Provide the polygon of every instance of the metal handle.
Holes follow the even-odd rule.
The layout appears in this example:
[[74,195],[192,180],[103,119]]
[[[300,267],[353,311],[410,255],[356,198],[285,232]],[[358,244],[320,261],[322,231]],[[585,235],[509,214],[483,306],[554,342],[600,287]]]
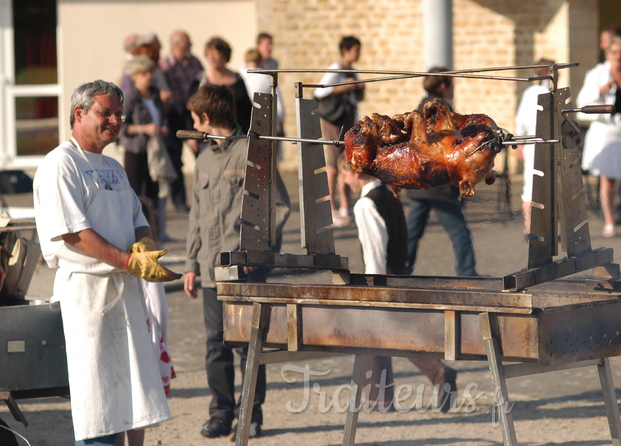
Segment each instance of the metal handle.
[[589,105],[581,108],[580,111],[586,114],[613,114],[616,110],[614,105]]
[[616,110],[614,105],[588,105],[581,108],[563,109],[562,114],[579,112],[586,114],[613,114]]
[[178,130],[176,133],[177,138],[182,139],[194,139],[203,141],[207,139],[208,138],[208,134],[204,132],[189,130]]

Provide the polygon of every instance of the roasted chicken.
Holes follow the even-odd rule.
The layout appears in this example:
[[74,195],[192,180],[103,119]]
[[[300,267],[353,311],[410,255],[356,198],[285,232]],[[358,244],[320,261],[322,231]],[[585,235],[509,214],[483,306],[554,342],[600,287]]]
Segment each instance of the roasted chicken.
[[360,121],[345,134],[345,148],[347,157],[354,171],[374,176],[392,187],[395,193],[402,189],[427,189],[441,185],[456,184],[464,197],[475,195],[474,185],[483,180],[490,185],[496,180],[492,168],[496,154],[501,150],[502,132],[491,118],[482,114],[461,115],[451,111],[441,99],[435,99],[425,104],[422,115],[416,111],[390,117],[374,113],[371,118],[367,117]]

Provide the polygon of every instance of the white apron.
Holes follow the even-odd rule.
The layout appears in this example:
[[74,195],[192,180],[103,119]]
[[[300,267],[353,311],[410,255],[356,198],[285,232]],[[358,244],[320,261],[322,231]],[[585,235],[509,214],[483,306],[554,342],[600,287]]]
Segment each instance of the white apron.
[[[72,414],[76,441],[108,435],[154,424],[171,418],[146,322],[147,318],[142,288],[139,278],[113,266],[80,253],[65,243],[58,253],[59,265],[54,284],[54,299],[60,301],[67,352]],[[132,190],[113,191],[100,186],[91,204],[86,211],[86,216],[94,231],[119,248],[125,249],[135,241],[132,206]]]

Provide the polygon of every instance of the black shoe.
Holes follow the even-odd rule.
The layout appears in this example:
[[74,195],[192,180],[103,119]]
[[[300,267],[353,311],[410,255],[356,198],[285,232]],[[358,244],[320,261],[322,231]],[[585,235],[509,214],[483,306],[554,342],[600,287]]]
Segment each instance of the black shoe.
[[439,406],[441,411],[445,413],[449,412],[452,407],[454,407],[456,401],[457,395],[456,377],[457,371],[449,367],[446,367],[444,371],[444,384],[440,394],[440,402]]
[[189,212],[190,208],[184,203],[179,203],[181,204],[176,204],[175,207],[176,212],[185,213]]
[[223,420],[219,418],[212,418],[204,424],[200,432],[202,436],[209,438],[215,438],[229,435],[231,431],[231,425]]

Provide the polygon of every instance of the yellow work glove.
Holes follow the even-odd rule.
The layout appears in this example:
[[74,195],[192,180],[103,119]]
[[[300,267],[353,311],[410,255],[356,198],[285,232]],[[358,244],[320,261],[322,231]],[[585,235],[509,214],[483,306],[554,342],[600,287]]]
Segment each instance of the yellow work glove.
[[129,273],[134,274],[150,282],[165,282],[175,280],[181,278],[182,274],[177,274],[158,263],[159,258],[168,253],[168,250],[156,251],[136,252],[130,253],[125,268]]
[[149,237],[144,237],[137,242],[131,245],[128,249],[128,253],[133,253],[151,251],[156,251],[156,244],[153,238]]

